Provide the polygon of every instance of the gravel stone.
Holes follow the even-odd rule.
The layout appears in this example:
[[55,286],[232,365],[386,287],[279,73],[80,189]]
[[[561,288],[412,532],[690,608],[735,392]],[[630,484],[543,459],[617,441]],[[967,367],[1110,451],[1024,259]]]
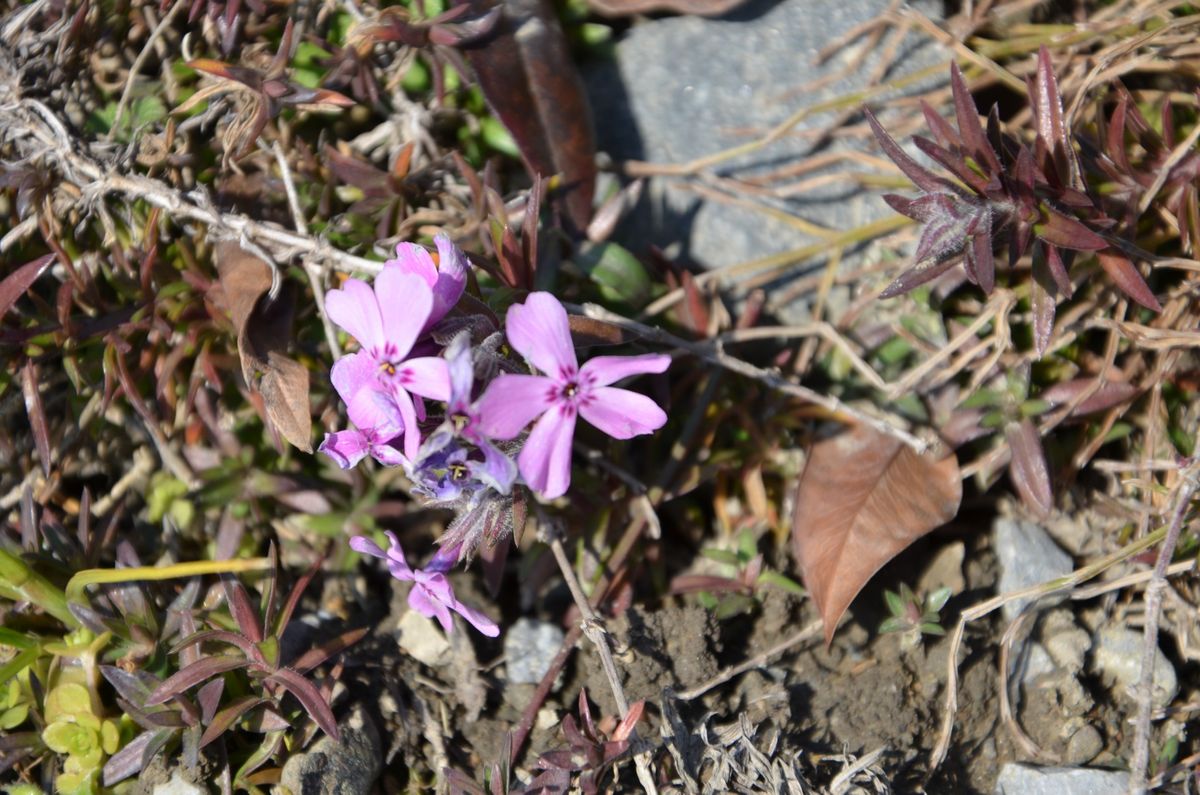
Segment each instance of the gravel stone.
[[1041,767],[1018,763],[1008,763],[1002,769],[996,783],[995,795],[1123,795],[1127,792],[1129,775],[1125,772],[1073,767]]
[[[1118,694],[1135,701],[1137,684],[1140,678],[1143,643],[1143,634],[1120,626],[1109,626],[1101,629],[1096,638],[1092,659],[1092,666],[1113,689]],[[1152,700],[1155,707],[1165,707],[1173,701],[1178,692],[1178,682],[1175,669],[1161,649],[1156,649],[1154,668],[1154,683],[1152,691]]]
[[510,682],[517,684],[537,684],[542,680],[561,647],[564,640],[564,633],[560,627],[551,623],[522,617],[506,631],[504,642],[507,675]]
[[[1000,575],[997,587],[1000,594],[1018,590],[1066,575],[1073,569],[1072,560],[1040,526],[1030,522],[999,517],[993,524],[993,540],[1000,568]],[[1007,603],[1002,608],[1006,620],[1014,619],[1031,599],[1027,598]],[[1044,598],[1039,602],[1046,607],[1057,600],[1061,600],[1062,596],[1051,599]]]
[[378,731],[369,715],[361,705],[356,704],[339,726],[341,741],[335,742],[327,736],[322,736],[308,751],[290,756],[283,768],[280,784],[294,795],[369,795],[382,766],[382,746]]

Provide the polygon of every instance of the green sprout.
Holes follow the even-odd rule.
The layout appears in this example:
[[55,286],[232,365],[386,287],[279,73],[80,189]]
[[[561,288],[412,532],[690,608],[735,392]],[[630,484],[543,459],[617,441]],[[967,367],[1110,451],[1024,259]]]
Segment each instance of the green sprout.
[[879,633],[904,633],[909,638],[914,641],[923,635],[945,636],[945,630],[941,625],[940,612],[953,592],[947,587],[939,588],[928,595],[923,603],[906,584],[902,584],[898,593],[885,589],[885,600],[892,616],[882,622],[879,628]]

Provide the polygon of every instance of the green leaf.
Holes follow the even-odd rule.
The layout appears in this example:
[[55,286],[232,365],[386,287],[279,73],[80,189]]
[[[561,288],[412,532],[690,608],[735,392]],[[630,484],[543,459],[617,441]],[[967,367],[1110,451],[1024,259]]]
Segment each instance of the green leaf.
[[906,611],[904,603],[900,595],[890,590],[885,589],[884,594],[885,600],[889,610],[894,617],[901,617],[905,615]]
[[926,599],[926,610],[936,614],[944,607],[952,594],[951,588],[947,587],[942,587],[929,594]]
[[738,556],[734,553],[727,550],[712,548],[706,548],[701,550],[701,555],[706,558],[714,561],[734,567],[738,566],[740,562]]
[[759,576],[755,583],[759,585],[772,586],[795,594],[799,596],[804,596],[806,592],[800,584],[780,573],[772,571],[764,571]]
[[735,593],[727,595],[721,599],[715,611],[715,617],[719,620],[723,620],[747,613],[753,608],[755,603],[752,598],[744,594]]
[[485,116],[479,120],[481,137],[484,143],[499,153],[515,158],[520,157],[520,152],[512,136],[499,120],[491,116]]
[[990,389],[980,389],[965,400],[960,404],[961,408],[986,408],[998,406],[1002,401],[1003,397],[1001,393],[996,390]]
[[879,633],[884,634],[907,631],[910,627],[906,621],[898,617],[894,616],[882,622],[879,627]]
[[924,634],[940,636],[944,636],[946,634],[945,629],[936,623],[930,622],[920,624],[920,631]]
[[743,563],[749,563],[758,554],[757,545],[757,539],[751,531],[747,530],[743,530],[738,537],[738,558]]
[[601,293],[606,300],[625,303],[635,308],[643,306],[649,298],[651,284],[649,276],[639,260],[626,249],[615,243],[607,242],[601,244],[585,246],[575,258],[575,264],[585,272],[600,288]]

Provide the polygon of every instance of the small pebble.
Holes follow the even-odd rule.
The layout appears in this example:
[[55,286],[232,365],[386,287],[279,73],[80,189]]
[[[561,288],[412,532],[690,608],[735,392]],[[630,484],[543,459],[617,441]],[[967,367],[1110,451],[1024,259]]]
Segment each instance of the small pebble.
[[1073,765],[1083,765],[1095,758],[1103,750],[1104,744],[1101,734],[1095,727],[1089,724],[1082,727],[1072,735],[1068,742],[1064,761]]

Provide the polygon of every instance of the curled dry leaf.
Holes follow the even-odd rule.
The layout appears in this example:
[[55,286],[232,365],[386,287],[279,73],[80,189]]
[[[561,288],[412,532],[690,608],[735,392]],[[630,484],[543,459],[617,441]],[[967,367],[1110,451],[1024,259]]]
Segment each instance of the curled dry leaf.
[[792,536],[793,549],[804,581],[824,621],[826,643],[830,643],[837,623],[856,595],[877,571],[912,542],[956,516],[962,497],[960,472],[953,452],[942,458],[917,453],[899,441],[862,425],[814,444],[799,482]]
[[237,334],[238,350],[245,382],[262,394],[268,420],[286,440],[301,450],[311,452],[311,416],[309,406],[309,374],[306,368],[286,355],[291,340],[294,293],[285,288],[273,302],[268,295],[272,281],[272,269],[262,259],[243,250],[237,243],[226,241],[217,246],[215,257],[226,306],[229,311]]

